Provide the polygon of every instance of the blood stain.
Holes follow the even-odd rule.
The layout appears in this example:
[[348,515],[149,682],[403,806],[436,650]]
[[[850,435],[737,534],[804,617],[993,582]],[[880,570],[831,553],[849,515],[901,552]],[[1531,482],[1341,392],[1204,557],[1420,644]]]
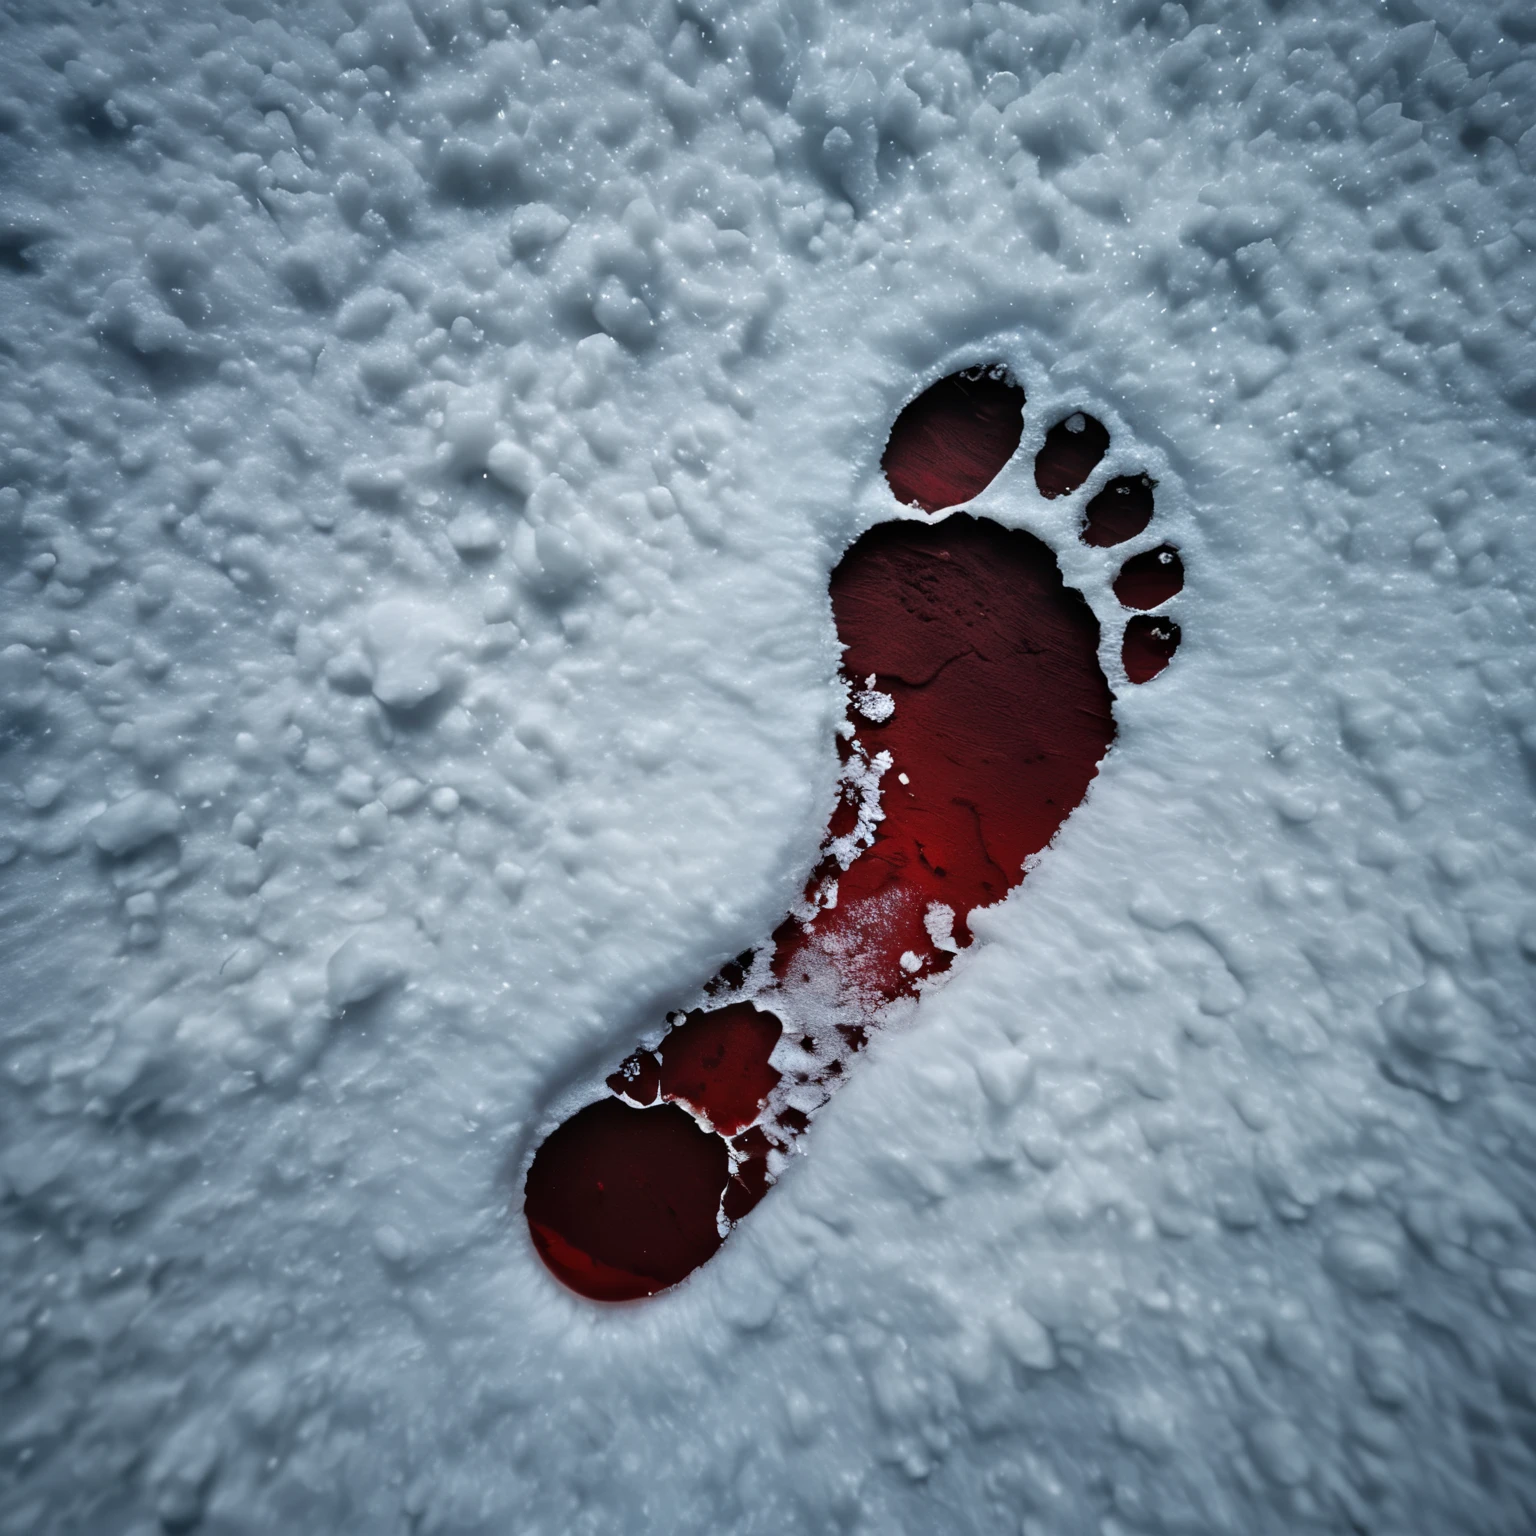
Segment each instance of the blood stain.
[[1167,666],[1178,647],[1181,638],[1179,626],[1167,617],[1137,614],[1127,623],[1122,646],[1122,662],[1129,680],[1135,684],[1145,683],[1157,675]]
[[1142,532],[1149,524],[1154,512],[1153,481],[1144,475],[1113,479],[1088,503],[1082,537],[1086,544],[1096,547],[1109,547],[1125,542]]

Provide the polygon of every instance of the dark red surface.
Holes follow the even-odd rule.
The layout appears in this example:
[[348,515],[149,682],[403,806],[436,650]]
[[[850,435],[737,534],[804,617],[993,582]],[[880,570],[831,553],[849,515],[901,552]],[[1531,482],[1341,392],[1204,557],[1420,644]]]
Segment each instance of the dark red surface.
[[776,1016],[744,1002],[707,1012],[694,1011],[668,1033],[661,1048],[660,1086],[663,1098],[683,1101],[707,1117],[715,1130],[729,1138],[753,1123],[781,1075],[767,1061],[782,1034],[782,1025]]
[[879,525],[860,538],[833,574],[830,591],[847,674],[858,688],[869,676],[896,704],[884,724],[860,724],[857,739],[869,755],[889,751],[894,763],[881,782],[884,817],[869,848],[838,879],[837,905],[805,929],[796,924],[780,945],[774,971],[788,979],[818,954],[837,971],[844,985],[878,1004],[911,989],[915,977],[899,964],[905,952],[923,959],[917,977],[946,967],[950,956],[933,946],[924,916],[935,901],[953,909],[955,939],[968,943],[965,913],[998,900],[1021,879],[1024,859],[1041,850],[1084,794],[1113,735],[1110,692],[1097,664],[1098,624],[1080,594],[1064,585],[1051,550],[1031,535],[957,513],[936,526],[902,522]]
[[658,1052],[640,1051],[631,1055],[606,1081],[611,1090],[642,1107],[661,1099],[682,1102],[708,1120],[712,1129],[728,1138],[753,1123],[781,1075],[767,1063],[783,1029],[776,1016],[742,1001],[714,1010],[692,1012],[670,1030]]
[[[1107,450],[1110,438],[1107,429],[1093,417],[1079,412],[1050,428],[1035,463],[1035,480],[1042,497],[1054,498],[1069,494],[1084,484]],[[1081,423],[1075,432],[1068,423]]]
[[894,425],[881,464],[896,500],[932,512],[967,501],[984,489],[1013,455],[1021,438],[1024,391],[998,367],[967,370],[939,381],[903,408]]
[[525,1210],[536,1246],[548,1267],[571,1288],[594,1299],[623,1300],[648,1295],[678,1282],[712,1255],[721,1244],[717,1215],[730,1171],[725,1142],[704,1131],[685,1110],[673,1104],[635,1110],[614,1097],[587,1106],[558,1127],[538,1150],[525,1184]]
[[1127,624],[1122,644],[1122,661],[1129,681],[1135,684],[1145,683],[1155,677],[1168,665],[1180,642],[1180,627],[1167,617],[1136,614]]
[[1155,608],[1182,590],[1184,579],[1182,562],[1174,546],[1165,544],[1155,549],[1135,556],[1126,562],[1112,585],[1118,599],[1125,607],[1142,610]]
[[1087,545],[1098,547],[1110,547],[1126,541],[1142,532],[1149,524],[1154,512],[1153,481],[1144,475],[1112,479],[1087,505],[1082,538]]
[[[526,1211],[536,1246],[553,1273],[594,1300],[632,1299],[677,1283],[718,1249],[722,1229],[748,1213],[772,1184],[770,1158],[803,1132],[891,1001],[914,991],[970,941],[967,913],[1002,898],[1082,798],[1114,736],[1110,691],[1097,663],[1098,624],[1080,595],[1064,585],[1052,551],[1031,535],[959,513],[936,523],[896,520],[863,534],[832,573],[829,592],[853,702],[870,686],[895,701],[883,722],[853,711],[854,736],[838,740],[847,782],[802,911],[777,929],[766,985],[750,951],[723,966],[705,995],[737,1000],[686,1015],[653,1051],[635,1052],[607,1081],[617,1098],[583,1108],[538,1149],[526,1185]],[[998,372],[976,371],[941,381],[901,412],[883,462],[895,495],[931,511],[968,499],[995,476],[1019,443],[1023,392]],[[1062,495],[1081,486],[1108,448],[1108,433],[1087,416],[1078,432],[1055,426],[1035,463],[1043,494]],[[1138,475],[1113,481],[1086,508],[1084,542],[1112,546],[1144,530],[1152,514],[1152,481]],[[1155,608],[1183,586],[1178,554],[1169,545],[1127,561],[1114,586],[1126,607]],[[1139,613],[1128,622],[1121,648],[1127,676],[1138,684],[1161,672],[1179,643],[1179,628],[1169,618]],[[833,845],[859,828],[859,774],[888,752],[872,839],[844,866]],[[936,903],[953,911],[950,944],[925,920]],[[783,1077],[770,1059],[788,1029],[793,1070]]]

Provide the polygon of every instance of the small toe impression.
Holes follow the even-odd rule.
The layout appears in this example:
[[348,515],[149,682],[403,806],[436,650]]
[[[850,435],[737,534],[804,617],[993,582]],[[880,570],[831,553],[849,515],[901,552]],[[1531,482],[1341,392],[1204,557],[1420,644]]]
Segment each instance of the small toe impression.
[[1016,451],[1022,434],[1024,393],[1000,365],[965,370],[939,381],[907,405],[895,420],[881,464],[896,500],[932,513],[967,501],[985,489]]
[[1035,480],[1040,494],[1048,499],[1068,495],[1082,486],[1103,457],[1109,446],[1108,430],[1096,419],[1078,411],[1051,428],[1036,459]]
[[1181,636],[1179,626],[1167,617],[1138,614],[1127,623],[1122,646],[1122,661],[1129,681],[1135,684],[1145,683],[1160,673],[1169,663],[1179,644]]
[[1125,563],[1113,584],[1113,590],[1124,607],[1140,610],[1151,610],[1180,592],[1184,583],[1184,571],[1179,554],[1173,546],[1165,544],[1153,550],[1134,556]]
[[1111,480],[1088,504],[1081,536],[1084,543],[1094,547],[1108,547],[1120,544],[1140,534],[1149,524],[1154,513],[1153,480],[1143,474]]

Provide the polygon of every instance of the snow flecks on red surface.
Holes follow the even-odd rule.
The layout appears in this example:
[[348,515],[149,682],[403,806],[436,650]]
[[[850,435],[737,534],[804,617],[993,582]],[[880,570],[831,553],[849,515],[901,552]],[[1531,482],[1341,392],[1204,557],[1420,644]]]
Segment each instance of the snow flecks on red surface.
[[1142,684],[1157,676],[1170,662],[1179,644],[1181,631],[1176,623],[1164,617],[1137,613],[1127,624],[1122,643],[1122,662],[1129,680],[1134,684]]

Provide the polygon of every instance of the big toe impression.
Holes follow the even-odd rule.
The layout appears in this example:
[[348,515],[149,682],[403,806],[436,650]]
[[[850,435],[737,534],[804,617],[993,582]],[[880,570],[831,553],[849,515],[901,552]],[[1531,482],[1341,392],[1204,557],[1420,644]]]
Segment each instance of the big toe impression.
[[999,365],[965,370],[937,382],[902,409],[892,429],[881,465],[896,500],[933,512],[971,500],[992,481],[1017,449],[1022,434],[1024,391]]

